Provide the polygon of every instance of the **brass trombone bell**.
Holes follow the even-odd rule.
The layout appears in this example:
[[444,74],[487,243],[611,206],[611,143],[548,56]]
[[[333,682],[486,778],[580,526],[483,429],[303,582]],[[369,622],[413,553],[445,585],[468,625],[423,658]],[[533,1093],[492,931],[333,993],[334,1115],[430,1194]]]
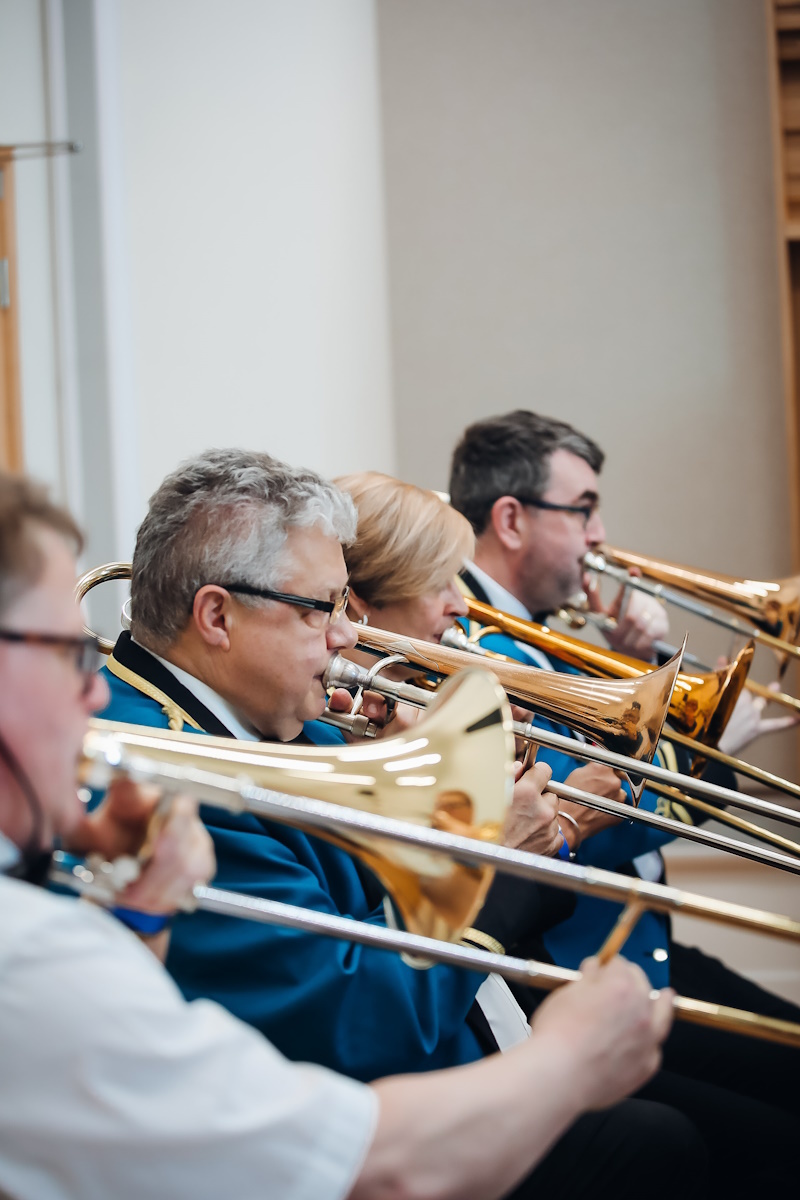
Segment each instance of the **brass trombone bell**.
[[[576,597],[571,602],[560,609],[555,615],[573,629],[581,629],[588,625],[598,629],[605,634],[614,632],[618,626],[617,620],[602,613],[589,611]],[[778,691],[747,677],[744,684],[744,689],[772,704],[776,704],[795,713],[800,713],[800,699],[785,692]],[[696,672],[705,675],[711,672],[711,668],[697,657],[688,651],[684,653],[683,666],[686,672]],[[661,657],[671,657],[677,647],[657,638],[653,643],[654,653]]]
[[[189,791],[205,802],[237,812],[244,811],[328,836],[362,856],[360,846],[367,840],[377,848],[396,840],[401,848],[419,850],[423,860],[440,853],[476,873],[494,870],[627,904],[627,910],[675,912],[799,942],[800,923],[779,915],[708,898],[591,867],[581,867],[430,827],[426,822],[412,823],[373,812],[311,799],[278,794],[255,785],[239,769],[251,770],[250,754],[237,743],[190,734],[132,728],[99,721],[86,740],[86,756],[101,776],[122,772],[172,791]],[[549,988],[578,977],[571,971],[447,944],[410,932],[400,932],[258,898],[197,886],[185,905],[302,929],[402,951],[428,962],[442,961],[487,973],[494,970],[526,983]],[[800,1046],[800,1026],[678,997],[675,1005],[677,1018]],[[108,863],[95,870],[81,863],[69,870],[58,857],[52,878],[106,903],[114,902],[113,867]],[[335,785],[328,774],[310,768],[321,759],[307,748],[260,745],[262,751],[294,749],[295,761],[291,769],[297,788],[305,771],[308,790],[319,790],[324,776],[329,792],[350,801],[354,790],[346,779]],[[215,741],[225,743],[226,758],[218,762],[213,754],[195,755],[195,750]],[[197,762],[214,767],[213,773],[193,765]],[[443,881],[449,874],[441,869],[435,877]]]
[[[663,560],[637,554],[606,545],[601,552],[588,552],[583,560],[588,570],[608,575],[623,584],[684,609],[746,637],[751,637],[776,651],[783,670],[789,657],[800,657],[800,647],[797,643],[800,632],[800,576],[774,581],[758,581],[716,573],[712,575]],[[721,616],[714,608],[719,608],[749,623],[753,628],[745,628],[732,618]],[[629,574],[631,567],[641,571],[641,578]]]
[[[513,788],[513,740],[510,709],[502,689],[487,672],[464,672],[450,682],[424,720],[406,734],[362,744],[316,747],[255,743],[92,720],[84,741],[84,756],[90,763],[135,760],[177,769],[228,773],[240,782],[303,797],[312,792],[315,797],[414,824],[461,834],[479,841],[496,841],[501,836]],[[369,833],[324,830],[321,834],[360,858],[393,896],[408,930],[454,941],[479,910],[492,878],[491,866],[468,867],[412,846],[377,846]],[[90,786],[107,786],[108,777],[90,767],[83,771]]]
[[[359,645],[374,653],[396,655],[422,669],[440,675],[449,675],[468,667],[478,665],[492,670],[510,697],[557,723],[564,724],[601,743],[613,753],[628,760],[623,769],[629,773],[635,797],[640,795],[644,784],[636,769],[637,763],[648,764],[652,761],[669,707],[671,695],[680,665],[680,652],[666,664],[647,675],[619,680],[591,679],[536,669],[527,664],[500,662],[471,661],[469,655],[458,650],[368,626],[358,626]],[[398,698],[403,699],[402,688],[399,684]]]
[[[723,731],[745,682],[755,649],[750,641],[727,667],[708,672],[681,670],[677,676],[669,707],[668,722],[688,737],[714,746]],[[467,596],[466,600],[470,618],[487,626],[469,640],[475,642],[495,628],[515,639],[536,647],[561,661],[578,668],[588,675],[615,678],[637,678],[656,669],[653,665],[622,654],[590,645],[577,638],[551,630],[546,626],[514,616]],[[465,648],[459,638],[458,647]]]

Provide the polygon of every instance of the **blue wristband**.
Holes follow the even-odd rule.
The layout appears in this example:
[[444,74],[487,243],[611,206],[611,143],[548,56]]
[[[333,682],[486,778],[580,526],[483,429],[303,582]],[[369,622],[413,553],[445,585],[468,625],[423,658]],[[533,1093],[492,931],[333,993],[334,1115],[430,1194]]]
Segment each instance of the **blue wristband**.
[[562,840],[557,852],[557,856],[562,860],[569,861],[571,857],[570,848],[559,824],[559,830]]
[[110,911],[120,922],[135,932],[148,936],[152,936],[161,932],[171,923],[172,918],[171,914],[151,914],[123,907],[114,907]]

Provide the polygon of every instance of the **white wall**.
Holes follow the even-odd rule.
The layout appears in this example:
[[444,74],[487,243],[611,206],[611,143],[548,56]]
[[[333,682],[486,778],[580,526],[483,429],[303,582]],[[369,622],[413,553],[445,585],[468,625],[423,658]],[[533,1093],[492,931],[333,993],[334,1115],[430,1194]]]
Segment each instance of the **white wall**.
[[331,473],[367,466],[393,469],[376,47],[372,0],[228,0],[117,0],[126,238],[129,262],[134,386],[141,464],[142,500],[179,459],[212,445],[240,443]]

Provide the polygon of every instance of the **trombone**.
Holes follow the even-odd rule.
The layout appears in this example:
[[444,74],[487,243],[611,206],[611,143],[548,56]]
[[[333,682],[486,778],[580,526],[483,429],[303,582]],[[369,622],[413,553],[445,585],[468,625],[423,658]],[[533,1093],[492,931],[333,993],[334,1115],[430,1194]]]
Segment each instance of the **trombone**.
[[[546,714],[582,729],[592,737],[600,737],[638,760],[634,778],[644,776],[640,765],[645,756],[652,758],[664,720],[678,661],[657,671],[650,674],[651,683],[643,685],[647,696],[632,681],[620,692],[626,699],[621,705],[617,696],[616,711],[610,689],[615,685],[606,684],[604,690],[591,696],[586,692],[586,680],[578,682],[563,676],[550,677],[544,672],[535,672],[536,676],[549,678],[547,701],[540,688],[534,691],[534,706],[541,708],[543,700],[550,705]],[[618,817],[633,819],[684,837],[789,871],[797,872],[800,847],[776,834],[766,835],[789,854],[757,849],[746,843],[643,811],[634,812],[627,806],[562,785],[563,796]],[[130,578],[130,562],[112,562],[86,572],[75,586],[79,603],[93,587],[109,580]],[[374,736],[375,728],[361,715],[326,712],[325,720],[361,737]],[[352,686],[354,666],[337,656],[338,671],[351,673],[338,679],[334,674],[334,662],[328,666],[327,686]],[[437,673],[445,673],[429,662],[428,653],[442,649],[430,644],[401,639],[408,647],[417,646],[417,657],[410,659]],[[382,694],[405,699],[421,707],[430,703],[430,694],[414,688],[401,697],[389,690],[388,680],[381,680]],[[766,801],[754,801],[760,811],[779,818],[800,822],[792,810],[773,805]],[[599,757],[602,749],[595,747],[591,756],[582,752],[582,743],[563,738],[557,747],[579,757]],[[515,732],[531,741],[547,744],[546,738],[558,739],[559,735],[537,730],[535,737],[520,726]],[[645,776],[673,785],[686,779],[651,765],[651,772],[662,771],[661,777],[652,774]],[[725,801],[738,794],[698,781],[714,799]],[[519,679],[530,674],[531,668],[515,664],[519,672],[516,690],[504,675],[506,689],[521,694]],[[473,665],[466,654],[451,651],[457,661],[447,670],[456,670]],[[723,814],[728,820],[749,832],[757,831],[757,827]],[[379,631],[362,629],[360,634],[362,643],[371,636],[374,642]],[[113,650],[113,643],[100,638],[102,648],[107,654]],[[640,794],[643,785],[640,780],[632,784],[633,795]],[[595,703],[591,717],[583,711],[590,699]],[[629,771],[632,764],[623,758],[623,769]],[[383,662],[374,669],[373,675],[388,664]],[[404,652],[399,656],[402,661],[409,661]],[[360,687],[374,686],[362,680]],[[742,797],[741,807],[747,807],[746,798]]]
[[[742,636],[752,638],[776,652],[782,675],[790,657],[800,658],[800,576],[774,581],[757,581],[721,574],[711,575],[659,559],[644,556],[607,546],[603,553],[587,552],[583,562],[588,570],[606,575],[624,585],[681,608]],[[644,578],[631,575],[630,568],[637,568]],[[733,617],[723,616],[716,608],[732,613]],[[751,627],[743,626],[736,617],[746,620]]]
[[[604,614],[590,611],[585,606],[584,593],[579,593],[570,603],[557,611],[554,615],[565,622],[570,629],[581,629],[590,624],[604,633],[612,632],[617,628],[618,620]],[[775,691],[770,687],[748,678],[744,682],[745,689],[771,703],[779,705],[795,713],[800,713],[800,699],[784,691]],[[711,673],[711,668],[692,653],[684,651],[683,666],[705,674]],[[664,641],[654,640],[653,645],[654,653],[665,658],[672,657],[678,648]]]
[[[716,745],[741,690],[752,655],[752,642],[748,644],[728,667],[697,676],[680,671],[670,704],[669,720],[676,728],[670,732],[669,739],[696,756],[695,767],[709,758],[775,789],[800,798],[800,786],[719,750]],[[612,651],[595,647],[531,621],[511,615],[470,597],[466,597],[470,619],[490,623],[469,639],[456,625],[443,636],[443,644],[502,660],[503,656],[497,655],[479,645],[480,638],[496,630],[540,649],[558,659],[580,668],[589,675],[634,678],[653,671],[653,666]],[[687,726],[693,718],[699,730],[694,736],[687,736]],[[765,831],[741,825],[743,831],[764,835]],[[684,795],[681,800],[700,807],[696,800]],[[780,837],[769,833],[768,840]],[[723,818],[731,823],[730,814]]]
[[[536,622],[513,616],[469,596],[465,596],[469,618],[485,626],[469,637],[460,637],[458,625],[444,635],[443,642],[461,650],[479,644],[482,638],[494,632],[501,632],[535,647],[592,676],[616,678],[637,678],[654,670],[653,665],[620,653],[592,646],[578,639],[554,631]],[[750,641],[728,666],[713,671],[689,673],[683,668],[678,674],[670,703],[668,720],[673,727],[699,743],[713,747],[724,729],[744,685],[754,652]],[[681,665],[685,665],[687,656],[685,650]],[[490,656],[496,657],[492,651],[483,651]]]
[[[94,721],[84,743],[84,781],[100,786],[119,773],[161,786],[167,793],[190,791],[204,802],[236,812],[247,811],[325,836],[359,856],[385,883],[408,927],[402,932],[204,886],[195,887],[185,906],[316,932],[412,954],[417,967],[441,961],[485,973],[493,971],[546,990],[578,978],[577,972],[453,944],[480,904],[494,870],[624,903],[621,919],[600,954],[610,958],[645,909],[666,913],[680,913],[797,942],[800,938],[800,921],[589,867],[579,867],[496,844],[501,828],[495,811],[488,822],[471,825],[462,819],[479,800],[477,787],[453,797],[452,778],[461,778],[464,737],[478,747],[491,777],[510,780],[511,723],[507,704],[498,685],[482,672],[470,671],[445,685],[435,710],[410,732],[376,746],[300,747],[260,744],[256,752],[223,739]],[[679,1019],[800,1047],[800,1025],[677,996],[674,1008]],[[104,903],[112,903],[117,884],[114,864],[73,864],[59,854],[51,878]],[[408,821],[408,801],[398,778],[425,780],[410,790],[418,800]],[[464,877],[480,881],[464,906],[461,885]],[[306,790],[324,794],[328,799],[306,799]],[[404,763],[399,778],[391,765]],[[274,785],[294,796],[268,790]],[[446,940],[429,935],[437,928]],[[482,736],[493,730],[490,744]]]
[[[730,804],[800,826],[800,812],[668,770],[651,762],[667,710],[671,688],[660,690],[652,685],[666,682],[662,672],[677,673],[678,660],[634,681],[596,681],[545,672],[520,663],[471,659],[468,653],[370,627],[359,626],[359,645],[372,653],[390,655],[369,672],[337,655],[330,661],[325,684],[370,690],[424,709],[430,703],[431,693],[426,689],[385,679],[378,672],[400,660],[435,674],[448,675],[474,664],[493,671],[508,694],[549,717],[572,726],[605,743],[602,747],[585,743],[521,722],[513,722],[515,736],[577,757],[600,762],[638,778],[638,794],[645,779],[699,793],[710,800]],[[566,784],[549,784],[548,789],[556,795],[625,819],[635,820],[670,833],[794,873],[800,873],[800,847],[786,838],[781,843],[789,854],[763,848],[575,789]],[[627,703],[620,705],[615,690],[627,686]],[[619,752],[619,748],[633,745],[639,756]],[[587,699],[594,703],[594,712],[587,711]],[[648,692],[639,692],[647,680]],[[760,829],[768,838],[779,837]]]

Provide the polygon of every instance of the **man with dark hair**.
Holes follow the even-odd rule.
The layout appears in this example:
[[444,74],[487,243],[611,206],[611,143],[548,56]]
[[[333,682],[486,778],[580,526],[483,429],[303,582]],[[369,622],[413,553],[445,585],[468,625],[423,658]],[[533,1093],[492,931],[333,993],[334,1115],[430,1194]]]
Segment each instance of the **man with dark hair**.
[[[477,535],[475,560],[464,573],[465,587],[477,598],[521,618],[542,620],[563,605],[582,584],[582,555],[606,537],[599,511],[598,475],[604,456],[595,443],[564,423],[521,410],[475,423],[465,431],[454,452],[450,484],[451,501],[472,523]],[[793,1081],[798,1061],[797,1051],[760,1045],[727,1034],[681,1025],[674,1029],[665,1049],[665,1066],[692,1079],[711,1082],[797,1113],[799,1107]],[[671,984],[680,993],[793,1021],[800,1020],[799,1008],[764,991],[699,951],[681,946],[672,941],[668,919],[649,911],[637,922],[622,952],[645,969],[656,987]],[[654,879],[662,875],[664,865],[657,851],[670,835],[629,823],[604,830],[578,845],[578,860]],[[619,915],[619,905],[585,896],[579,897],[573,917],[543,934],[545,943],[555,961],[568,967],[601,944]],[[570,670],[538,651],[501,636],[484,638],[483,645],[545,669]],[[565,779],[574,768],[575,759],[542,749],[539,756],[553,767],[553,779]],[[648,635],[647,608],[641,608],[638,633],[628,625],[629,639]],[[641,804],[657,808],[658,798],[645,791]],[[598,794],[611,794],[599,779]]]
[[498,582],[518,596],[530,613],[552,614],[585,588],[592,608],[618,619],[617,629],[605,635],[612,648],[639,658],[653,659],[653,643],[665,635],[668,627],[663,607],[638,593],[620,594],[609,608],[604,611],[597,590],[586,576],[582,557],[604,540],[605,533],[600,516],[597,482],[605,456],[595,442],[564,422],[519,409],[507,415],[475,423],[466,430],[455,449],[451,468],[450,491],[452,505],[470,521],[480,542],[476,560]]
[[[135,1200],[144,1195],[197,1198],[281,1196],[282,1200],[335,1200],[404,1195],[489,1200],[507,1194],[548,1152],[583,1113],[590,1113],[567,1136],[572,1147],[598,1141],[596,1171],[617,1171],[615,1135],[626,1128],[627,1103],[606,1115],[592,1111],[620,1100],[655,1071],[672,1010],[669,992],[653,1001],[642,973],[619,962],[608,968],[587,963],[586,979],[544,1002],[526,1044],[469,1068],[361,1085],[316,1066],[290,1064],[259,1035],[210,1002],[185,1003],[153,954],[120,921],[86,902],[53,895],[40,887],[55,837],[77,853],[138,853],[145,838],[155,799],[123,782],[92,817],[86,816],[75,792],[75,767],[89,715],[106,701],[106,685],[96,673],[98,645],[84,634],[74,597],[75,557],[80,535],[68,514],[50,503],[40,488],[0,474],[0,1147],[0,1194],[20,1200]],[[191,801],[183,797],[155,836],[140,878],[119,895],[127,923],[171,911],[194,884],[213,873],[213,857]],[[682,1166],[695,1173],[692,1195],[702,1195],[704,1158],[691,1126],[666,1108],[630,1104],[633,1139],[650,1125],[648,1145],[666,1156],[664,1198],[680,1185]],[[626,1161],[641,1169],[643,1151],[633,1143]]]

